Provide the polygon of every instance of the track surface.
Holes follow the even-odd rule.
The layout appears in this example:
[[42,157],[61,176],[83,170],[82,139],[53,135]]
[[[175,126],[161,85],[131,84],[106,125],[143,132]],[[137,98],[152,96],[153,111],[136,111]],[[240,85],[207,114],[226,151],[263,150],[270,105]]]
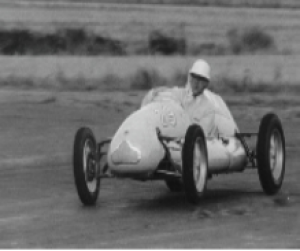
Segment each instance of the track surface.
[[[76,193],[73,177],[71,160],[74,134],[80,126],[87,125],[93,129],[98,139],[111,135],[125,116],[135,109],[140,97],[130,98],[137,101],[126,105],[115,102],[101,102],[113,94],[93,98],[90,93],[83,95],[23,92],[1,92],[0,127],[2,133],[0,145],[0,196],[1,200],[0,213],[0,248],[198,248],[300,248],[300,195],[298,146],[300,141],[299,130],[299,107],[295,106],[292,112],[286,107],[278,109],[284,125],[287,144],[287,165],[285,180],[280,194],[273,197],[265,196],[261,189],[256,171],[250,170],[240,174],[218,176],[209,181],[207,195],[199,206],[193,206],[187,203],[183,193],[170,193],[162,181],[148,182],[144,183],[130,180],[103,180],[98,203],[96,207],[89,208],[82,206]],[[251,108],[252,114],[236,105],[231,108],[242,129],[256,131],[260,116],[271,108],[266,106]]]

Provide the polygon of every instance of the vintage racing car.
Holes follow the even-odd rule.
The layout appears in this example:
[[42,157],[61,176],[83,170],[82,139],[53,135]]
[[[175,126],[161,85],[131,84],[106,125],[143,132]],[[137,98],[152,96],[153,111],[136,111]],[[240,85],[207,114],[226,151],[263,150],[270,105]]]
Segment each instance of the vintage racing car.
[[[137,110],[127,117],[112,138],[97,142],[91,130],[85,127],[78,130],[75,137],[73,153],[73,165],[76,188],[81,201],[85,205],[94,205],[97,200],[101,179],[109,177],[130,178],[144,181],[158,179],[164,180],[171,191],[179,191],[184,190],[188,201],[196,204],[206,191],[207,180],[216,174],[241,172],[249,168],[257,168],[261,186],[266,194],[273,195],[279,191],[283,181],[285,170],[285,139],[283,129],[278,116],[272,113],[266,114],[261,120],[258,133],[237,133],[231,137],[206,137],[200,125],[192,123],[183,108],[175,102],[168,101],[166,102],[153,102]],[[248,143],[248,138],[256,137],[256,142],[252,148]]]

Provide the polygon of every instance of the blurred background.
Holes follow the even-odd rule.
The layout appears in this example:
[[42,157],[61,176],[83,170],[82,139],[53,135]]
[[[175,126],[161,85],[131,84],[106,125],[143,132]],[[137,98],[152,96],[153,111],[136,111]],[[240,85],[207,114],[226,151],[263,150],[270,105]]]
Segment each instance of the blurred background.
[[187,71],[195,58],[204,57],[212,66],[213,84],[212,88],[218,91],[257,90],[259,86],[270,86],[274,89],[298,89],[300,54],[300,2],[295,0],[210,0],[192,0],[188,1],[172,0],[123,0],[115,1],[93,0],[86,1],[74,0],[65,1],[57,0],[48,1],[26,0],[0,0],[0,86],[7,88],[31,88],[64,90],[135,89],[147,89],[159,85],[184,85]]

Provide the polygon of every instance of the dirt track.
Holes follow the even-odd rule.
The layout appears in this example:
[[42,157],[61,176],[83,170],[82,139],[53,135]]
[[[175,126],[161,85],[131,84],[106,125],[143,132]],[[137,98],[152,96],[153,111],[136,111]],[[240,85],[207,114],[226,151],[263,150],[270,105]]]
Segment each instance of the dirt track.
[[[277,104],[276,108],[283,122],[287,145],[287,157],[286,174],[281,193],[274,197],[267,197],[261,190],[256,171],[252,170],[239,174],[215,177],[208,183],[209,189],[206,198],[196,207],[187,203],[183,193],[171,194],[162,181],[148,182],[144,183],[130,180],[103,180],[97,206],[93,208],[85,208],[79,201],[74,185],[71,160],[73,137],[78,128],[85,125],[94,129],[97,139],[111,135],[125,116],[137,107],[142,94],[68,94],[0,91],[0,127],[1,131],[0,152],[0,248],[229,248],[300,248],[300,184],[298,180],[300,173],[298,160],[300,137],[300,104]],[[253,106],[243,106],[243,99],[232,102],[232,110],[242,130],[256,131],[261,115],[275,108],[266,103],[253,102]]]

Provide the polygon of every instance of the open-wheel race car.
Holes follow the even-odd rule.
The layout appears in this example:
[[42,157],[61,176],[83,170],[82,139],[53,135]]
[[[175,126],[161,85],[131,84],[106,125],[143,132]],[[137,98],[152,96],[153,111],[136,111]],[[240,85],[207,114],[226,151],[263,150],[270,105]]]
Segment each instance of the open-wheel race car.
[[[201,126],[192,122],[182,107],[175,102],[170,101],[166,102],[153,102],[137,110],[126,118],[112,138],[97,142],[92,131],[86,127],[80,128],[76,133],[73,152],[73,165],[76,188],[81,201],[85,205],[92,205],[96,203],[100,188],[101,178],[130,178],[143,181],[158,179],[165,181],[168,188],[174,192],[184,190],[188,201],[196,204],[204,194],[207,186],[207,180],[216,174],[240,172],[250,168],[257,169],[260,182],[264,192],[269,195],[275,195],[280,189],[283,182],[285,170],[285,138],[281,123],[277,115],[270,113],[263,116],[257,133],[243,133],[237,132],[234,136],[226,137],[221,135],[214,137],[206,137]],[[248,138],[256,137],[256,143],[252,148],[248,142]]]

